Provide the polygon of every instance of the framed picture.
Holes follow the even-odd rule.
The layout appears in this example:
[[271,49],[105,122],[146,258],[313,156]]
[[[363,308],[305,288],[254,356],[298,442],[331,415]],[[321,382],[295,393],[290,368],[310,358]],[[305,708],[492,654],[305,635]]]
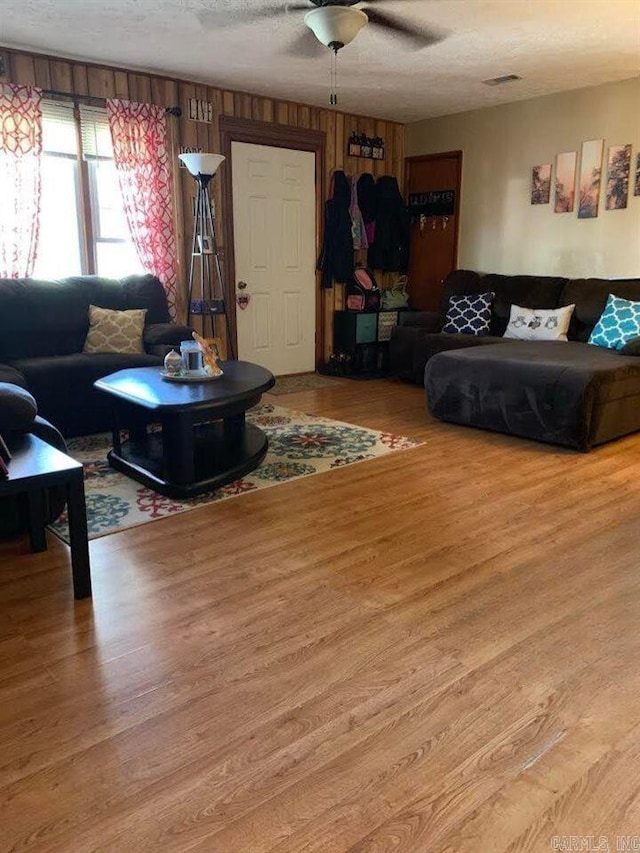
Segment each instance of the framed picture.
[[221,337],[217,337],[204,338],[207,344],[214,352],[215,357],[221,360],[226,360],[226,346],[224,341]]
[[605,210],[623,209],[627,207],[631,158],[631,144],[612,146],[608,150],[607,179],[605,205]]
[[199,254],[213,254],[211,238],[209,235],[198,235],[197,239],[198,251]]
[[551,182],[551,164],[545,164],[532,167],[531,194],[531,205],[546,204],[550,203]]
[[579,197],[578,218],[597,218],[599,205],[604,139],[583,142],[582,148],[579,183]]
[[554,212],[559,213],[571,212],[574,210],[575,192],[577,151],[558,154],[556,160],[555,199]]

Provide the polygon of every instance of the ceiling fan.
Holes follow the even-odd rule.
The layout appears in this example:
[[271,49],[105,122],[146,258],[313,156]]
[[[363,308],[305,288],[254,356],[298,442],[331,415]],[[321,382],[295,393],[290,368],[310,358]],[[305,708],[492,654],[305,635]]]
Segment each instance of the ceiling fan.
[[399,36],[413,49],[420,49],[441,42],[447,34],[442,31],[408,22],[389,12],[378,10],[390,0],[303,0],[303,2],[270,2],[266,5],[255,8],[234,9],[231,15],[221,9],[202,9],[197,15],[202,25],[208,28],[215,29],[246,21],[248,23],[266,19],[271,19],[297,12],[305,12],[304,23],[316,37],[317,42],[309,38],[310,33],[303,33],[286,52],[301,56],[313,57],[317,52],[313,45],[319,46],[318,42],[336,51],[350,43],[364,26],[368,24]]
[[289,47],[287,53],[304,57],[314,57],[321,44],[332,51],[330,105],[337,106],[337,52],[351,43],[363,27],[369,24],[399,36],[413,49],[419,49],[436,44],[446,37],[446,32],[410,23],[388,12],[379,11],[379,7],[384,5],[390,0],[303,0],[303,2],[270,3],[259,8],[236,10],[233,16],[226,16],[220,11],[202,10],[198,16],[203,25],[213,28],[232,25],[242,19],[252,23],[258,20],[271,19],[294,12],[306,12],[303,21],[310,32],[303,32]]
[[379,11],[377,7],[384,4],[387,0],[371,0],[367,3],[362,3],[358,0],[308,0],[307,3],[288,4],[287,11],[304,11],[309,9],[310,4],[313,8],[304,15],[304,22],[322,44],[336,51],[350,43],[364,26],[368,24],[399,35],[411,43],[411,47],[418,48],[427,46],[441,40],[442,34],[405,21],[390,13]]

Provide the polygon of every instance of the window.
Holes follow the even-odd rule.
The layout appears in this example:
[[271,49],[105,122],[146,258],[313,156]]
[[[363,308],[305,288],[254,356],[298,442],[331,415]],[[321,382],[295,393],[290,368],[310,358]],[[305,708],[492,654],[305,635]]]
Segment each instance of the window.
[[43,108],[42,131],[43,149],[41,187],[41,212],[37,256],[33,274],[35,278],[49,279],[81,274],[85,266],[82,257],[82,230],[76,126],[71,105],[45,104]]
[[144,272],[130,237],[121,199],[106,111],[85,106],[78,110],[71,104],[43,103],[43,157],[40,231],[34,277],[48,279],[80,274],[95,274],[114,278]]
[[82,106],[80,113],[82,150],[87,166],[87,172],[90,204],[92,247],[96,274],[108,277],[118,277],[129,274],[144,272],[138,260],[135,248],[130,238],[122,202],[114,160],[111,136],[106,111]]

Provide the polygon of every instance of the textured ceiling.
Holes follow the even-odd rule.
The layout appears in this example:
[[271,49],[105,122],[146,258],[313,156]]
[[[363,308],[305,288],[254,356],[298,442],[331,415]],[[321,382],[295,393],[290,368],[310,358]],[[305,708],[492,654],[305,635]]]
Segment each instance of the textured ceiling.
[[[406,122],[640,75],[640,0],[386,0],[375,7],[446,35],[445,39],[430,47],[414,51],[399,37],[368,25],[339,55],[339,109]],[[287,6],[277,0],[0,0],[0,40],[4,45],[152,71],[236,89],[324,106],[328,105],[329,51],[319,47],[310,59],[292,55],[292,47],[304,32],[303,13],[291,11],[275,19],[258,16],[271,6]],[[510,72],[520,75],[523,80],[490,89],[480,81]],[[255,20],[246,19],[248,11],[257,15]]]

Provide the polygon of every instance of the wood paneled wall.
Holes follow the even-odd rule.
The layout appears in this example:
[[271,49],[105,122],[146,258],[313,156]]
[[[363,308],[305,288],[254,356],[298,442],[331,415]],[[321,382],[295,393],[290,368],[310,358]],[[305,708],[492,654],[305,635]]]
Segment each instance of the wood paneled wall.
[[[328,195],[331,172],[338,167],[353,175],[370,170],[374,175],[392,174],[402,183],[404,160],[404,126],[397,123],[255,95],[221,89],[171,78],[7,49],[0,49],[0,54],[4,59],[4,74],[0,80],[73,94],[102,98],[114,97],[166,106],[180,106],[184,112],[180,119],[168,117],[176,163],[179,146],[192,146],[215,152],[220,152],[218,120],[222,115],[323,131],[326,136],[325,159],[325,186],[320,189],[324,200]],[[184,282],[191,228],[191,207],[195,184],[185,171],[176,167],[176,214],[181,264],[181,277]],[[385,139],[385,161],[360,160],[347,155],[347,142],[352,130]],[[326,358],[331,349],[333,310],[343,307],[344,293],[341,284],[323,293],[324,329],[323,351]],[[188,101],[191,97],[211,101],[214,109],[213,123],[207,124],[186,119]],[[224,210],[220,181],[214,181],[217,216],[221,223],[228,212]],[[219,236],[223,253],[223,229],[219,228]]]

